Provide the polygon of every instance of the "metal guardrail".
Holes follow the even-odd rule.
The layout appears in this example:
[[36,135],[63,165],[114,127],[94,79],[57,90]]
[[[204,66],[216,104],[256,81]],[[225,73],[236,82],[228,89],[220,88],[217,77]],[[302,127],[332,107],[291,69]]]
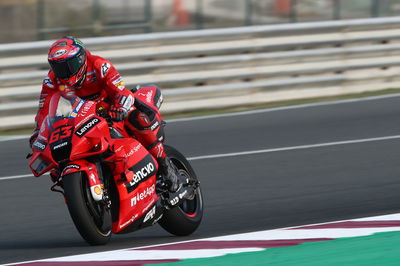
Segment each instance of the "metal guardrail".
[[[180,40],[195,38],[213,38],[211,37],[225,38],[229,36],[262,34],[267,35],[295,32],[299,33],[307,31],[320,32],[331,30],[339,32],[352,28],[363,27],[377,27],[382,26],[386,27],[395,26],[400,23],[400,17],[388,17],[384,18],[375,18],[347,20],[316,22],[297,23],[273,25],[265,25],[219,29],[199,30],[195,30],[175,32],[170,32],[146,34],[125,35],[109,37],[103,37],[85,38],[81,40],[87,45],[92,47],[97,46],[103,46],[113,44],[118,44],[147,43],[151,41],[161,42],[171,40]],[[18,43],[0,44],[0,53],[30,50],[37,49],[47,50],[52,41],[46,40],[44,41],[28,42]]]
[[[166,98],[163,110],[170,113],[201,109],[220,108],[228,106],[257,104],[270,101],[304,97],[344,94],[369,90],[391,88],[399,86],[398,70],[400,66],[400,17],[365,19],[243,27],[235,28],[133,35],[111,37],[89,38],[83,40],[92,52],[110,59],[122,74],[128,87],[133,87],[138,84],[155,83],[161,87]],[[40,91],[40,84],[47,71],[46,52],[52,41],[41,41],[28,43],[0,44],[0,129],[31,126],[33,122],[33,115],[36,110],[36,100]]]

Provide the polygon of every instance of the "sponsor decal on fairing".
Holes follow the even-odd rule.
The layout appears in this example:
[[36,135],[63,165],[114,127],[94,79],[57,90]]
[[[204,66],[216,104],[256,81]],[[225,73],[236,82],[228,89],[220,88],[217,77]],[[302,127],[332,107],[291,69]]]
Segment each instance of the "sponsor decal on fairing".
[[120,228],[121,230],[121,228],[125,227],[134,221],[135,221],[135,220],[138,216],[138,214],[136,214],[133,216],[127,221],[119,226]]
[[155,184],[154,184],[149,187],[146,188],[142,191],[138,192],[135,196],[131,198],[131,207],[133,207],[141,201],[145,199],[149,196],[153,195],[155,192]]
[[76,135],[80,137],[84,136],[87,132],[100,122],[100,119],[99,119],[95,117],[93,118],[85,124],[80,127],[75,133]]
[[55,150],[65,146],[68,145],[68,142],[63,142],[63,143],[56,145],[53,147],[53,150]]
[[96,103],[92,101],[88,101],[83,107],[79,115],[80,116],[84,116],[82,117],[86,116],[87,112],[91,109],[90,108]]
[[99,201],[103,199],[103,190],[102,190],[100,185],[95,185],[90,187],[91,193],[92,196],[95,201]]
[[37,138],[33,145],[34,148],[42,152],[43,151],[44,151],[46,147],[46,143],[41,141],[41,140],[38,139],[40,138]]
[[70,173],[72,169],[76,169],[79,170],[80,168],[80,166],[76,164],[69,164],[71,165],[67,165],[64,169],[62,173],[62,175],[65,175],[69,173],[69,171]]
[[146,213],[154,204],[155,203],[155,199],[152,199],[148,204],[147,206],[142,209],[142,214]]
[[[125,158],[127,158],[131,156],[136,152],[143,146],[140,143],[134,147],[127,153],[122,156]],[[118,147],[118,150],[115,151],[117,152],[123,147],[122,145],[119,149]]]
[[96,195],[101,195],[102,192],[101,187],[102,186],[99,185],[95,186],[94,191]]
[[125,187],[127,188],[128,193],[130,193],[135,190],[134,189],[138,187],[138,184],[146,180],[150,177],[156,174],[157,171],[155,162],[150,154],[149,154],[145,157],[139,162],[133,166],[128,169],[134,173],[132,181],[128,183],[125,183]]
[[92,173],[91,172],[90,176],[89,176],[93,183],[97,183],[97,181],[96,176]]
[[149,163],[138,171],[134,173],[133,179],[130,183],[131,186],[133,186],[137,184],[142,180],[149,176],[150,175],[154,172],[155,168],[154,164],[151,162],[149,162]]
[[[76,125],[76,128],[80,126],[85,123],[94,116],[96,115],[93,113],[90,114],[86,116],[85,114],[86,117]],[[79,116],[83,116],[85,115],[79,114]]]
[[146,215],[143,221],[143,223],[147,222],[149,220],[154,218],[156,211],[156,207],[154,206]]

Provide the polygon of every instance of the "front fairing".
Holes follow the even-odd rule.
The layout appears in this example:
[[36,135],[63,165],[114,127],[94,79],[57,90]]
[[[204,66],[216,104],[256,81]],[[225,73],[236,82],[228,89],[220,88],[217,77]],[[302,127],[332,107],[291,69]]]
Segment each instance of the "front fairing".
[[96,115],[96,103],[91,101],[86,101],[74,95],[67,95],[60,92],[53,95],[50,102],[48,115],[42,124],[38,138],[33,144],[33,154],[30,160],[31,169],[35,176],[39,176],[53,168],[60,165],[64,165],[72,161],[103,153],[109,147],[106,138],[109,134],[108,126],[106,121]]
[[161,201],[156,192],[156,183],[158,167],[157,161],[140,142],[132,138],[123,138],[111,139],[107,122],[102,118],[96,115],[96,103],[91,101],[84,101],[75,96],[67,97],[56,95],[51,99],[49,114],[42,126],[37,142],[33,148],[34,152],[30,165],[35,176],[39,176],[55,167],[59,167],[63,176],[74,171],[84,171],[89,181],[91,192],[94,200],[102,200],[102,186],[97,166],[93,162],[105,157],[92,157],[99,154],[111,154],[103,161],[113,173],[115,184],[115,190],[112,194],[116,210],[112,228],[113,233],[123,233],[135,230],[152,224],[156,217],[161,217],[159,212],[163,209],[157,206]]

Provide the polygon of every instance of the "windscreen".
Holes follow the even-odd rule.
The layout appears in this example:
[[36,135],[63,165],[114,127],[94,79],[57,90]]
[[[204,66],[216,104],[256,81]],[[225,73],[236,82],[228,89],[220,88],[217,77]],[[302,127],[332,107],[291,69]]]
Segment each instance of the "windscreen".
[[60,94],[62,93],[58,93],[53,95],[50,102],[48,117],[49,128],[56,122],[60,120],[67,119],[71,119],[75,118],[79,110],[83,105],[85,101],[74,95],[70,96]]
[[53,95],[50,101],[49,112],[47,119],[49,126],[49,133],[48,140],[53,160],[59,163],[62,162],[68,161],[72,150],[72,146],[71,141],[73,136],[75,120],[74,119],[77,115],[80,108],[84,105],[85,101],[76,96],[71,92],[64,92],[62,91]]

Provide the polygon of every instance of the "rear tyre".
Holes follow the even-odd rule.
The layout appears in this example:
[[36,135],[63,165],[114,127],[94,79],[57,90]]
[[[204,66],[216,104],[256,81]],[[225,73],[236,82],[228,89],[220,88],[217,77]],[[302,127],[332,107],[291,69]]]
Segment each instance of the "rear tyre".
[[112,224],[111,213],[109,209],[101,202],[97,202],[92,198],[87,178],[82,172],[76,172],[65,176],[64,177],[64,191],[67,205],[72,219],[81,236],[91,245],[104,245],[110,240]]
[[[158,223],[168,232],[177,236],[186,236],[192,234],[197,229],[201,222],[203,214],[203,199],[200,186],[199,185],[195,191],[195,197],[191,200],[183,200],[181,204],[178,206],[166,211]],[[165,150],[167,155],[178,169],[180,174],[191,179],[198,180],[196,175],[193,169],[185,157],[175,149],[169,146],[165,145]]]

